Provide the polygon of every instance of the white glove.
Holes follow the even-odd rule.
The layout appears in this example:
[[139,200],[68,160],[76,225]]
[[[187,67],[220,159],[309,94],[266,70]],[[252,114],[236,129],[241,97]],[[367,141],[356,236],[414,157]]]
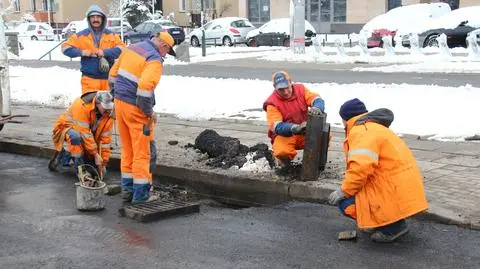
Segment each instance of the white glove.
[[329,195],[328,202],[332,205],[338,205],[341,200],[345,198],[345,195],[341,189],[339,189],[333,192]]

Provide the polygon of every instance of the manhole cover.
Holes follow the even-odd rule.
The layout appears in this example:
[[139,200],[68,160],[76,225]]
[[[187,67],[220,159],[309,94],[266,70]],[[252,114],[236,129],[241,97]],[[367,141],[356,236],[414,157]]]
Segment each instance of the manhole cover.
[[184,215],[192,213],[200,212],[200,207],[198,203],[186,202],[171,200],[158,200],[152,202],[140,204],[132,205],[127,205],[120,209],[119,211],[122,216],[131,218],[141,222],[149,222],[176,215]]

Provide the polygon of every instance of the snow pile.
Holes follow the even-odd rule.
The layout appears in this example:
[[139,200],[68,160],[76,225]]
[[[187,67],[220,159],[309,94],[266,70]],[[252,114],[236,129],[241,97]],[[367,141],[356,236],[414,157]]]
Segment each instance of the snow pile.
[[256,154],[257,156],[256,152],[251,152],[246,155],[246,163],[239,169],[242,171],[249,171],[255,173],[257,173],[268,172],[272,170],[270,165],[267,159],[264,157],[255,160]]
[[396,64],[387,66],[379,67],[357,67],[352,69],[352,71],[365,72],[379,72],[390,73],[405,72],[428,73],[480,73],[480,61],[464,62],[451,62],[447,63],[439,61],[432,61],[428,62],[408,64]]
[[[479,121],[465,120],[466,115],[470,115],[480,99],[480,89],[469,85],[458,87],[447,87],[432,85],[386,84],[369,84],[305,83],[309,89],[320,94],[325,100],[329,123],[341,127],[342,121],[338,113],[340,107],[345,101],[356,97],[364,101],[369,110],[385,107],[391,109],[396,116],[391,128],[398,133],[422,135],[437,135],[437,137],[456,138],[480,134],[480,125]],[[231,118],[235,115],[242,114],[254,119],[265,121],[266,117],[261,105],[273,90],[271,80],[224,79],[172,76],[164,76],[156,90],[156,112],[172,114],[185,119]],[[57,67],[43,68],[30,68],[19,66],[10,66],[12,101],[64,107],[81,93],[80,84],[81,75],[79,71]],[[181,92],[174,89],[178,89],[181,84]]]

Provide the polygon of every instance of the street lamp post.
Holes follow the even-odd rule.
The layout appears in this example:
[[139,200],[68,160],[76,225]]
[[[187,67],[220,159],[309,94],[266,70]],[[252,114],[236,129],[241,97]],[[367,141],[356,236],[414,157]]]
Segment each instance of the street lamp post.
[[202,36],[202,57],[205,57],[206,55],[206,48],[205,29],[203,28],[204,24],[204,0],[201,0],[201,18]]
[[123,21],[124,16],[123,9],[123,0],[120,0],[120,13],[121,23],[120,36],[122,41],[124,41],[124,37],[123,26],[124,26]]
[[11,0],[8,8],[0,10],[0,99],[1,103],[0,112],[0,116],[8,116],[11,114],[10,99],[10,86],[9,73],[8,56],[6,40],[5,32],[5,28],[3,19],[3,15],[7,14],[14,10],[14,0]]

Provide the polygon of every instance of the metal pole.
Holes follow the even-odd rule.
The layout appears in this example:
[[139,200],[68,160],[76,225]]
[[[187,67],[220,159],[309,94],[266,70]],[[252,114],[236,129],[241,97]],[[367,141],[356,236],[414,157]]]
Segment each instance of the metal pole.
[[123,0],[120,0],[120,12],[121,24],[120,35],[122,42],[124,41],[124,37],[123,26],[124,26],[123,21],[124,17],[123,8]]
[[0,91],[1,107],[0,116],[7,116],[11,114],[10,97],[10,87],[9,72],[8,57],[6,40],[4,23],[3,19],[3,15],[4,15],[14,10],[14,0],[10,0],[10,6],[6,9],[0,10]]
[[201,18],[202,36],[202,57],[205,57],[206,55],[206,44],[205,31],[203,27],[204,25],[204,0],[201,0]]
[[51,9],[51,3],[50,1],[52,0],[47,0],[47,4],[48,20],[48,24],[51,25],[51,11],[50,13]]
[[152,19],[154,19],[155,13],[155,0],[152,0]]

